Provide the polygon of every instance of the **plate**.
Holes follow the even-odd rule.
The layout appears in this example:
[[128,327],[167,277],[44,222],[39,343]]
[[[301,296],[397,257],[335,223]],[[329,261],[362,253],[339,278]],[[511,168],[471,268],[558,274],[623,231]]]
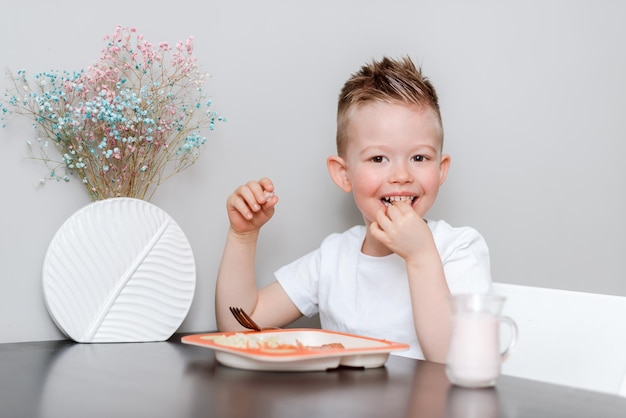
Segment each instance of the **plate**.
[[394,351],[403,351],[409,348],[407,344],[327,330],[299,328],[261,331],[209,333],[184,336],[181,342],[215,350],[216,360],[223,365],[240,369],[274,371],[322,371],[343,366],[365,368],[374,368],[383,366],[387,360],[390,353]]

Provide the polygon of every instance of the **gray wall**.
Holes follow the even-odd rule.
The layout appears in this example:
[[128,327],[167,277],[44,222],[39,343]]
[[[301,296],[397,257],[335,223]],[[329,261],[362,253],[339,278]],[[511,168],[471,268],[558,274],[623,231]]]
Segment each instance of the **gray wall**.
[[[183,329],[190,332],[214,329],[214,282],[227,225],[224,200],[230,191],[248,179],[271,175],[281,199],[275,219],[263,230],[257,264],[261,282],[268,282],[274,269],[317,246],[323,237],[361,221],[350,200],[330,182],[324,158],[334,152],[335,100],[344,79],[371,57],[409,55],[419,61],[439,90],[446,132],[445,150],[453,156],[450,174],[430,217],[445,219],[455,225],[473,225],[483,233],[491,248],[493,278],[497,281],[625,295],[626,227],[624,193],[626,142],[626,3],[615,1],[397,1],[195,1],[193,7],[162,0],[148,3],[113,0],[101,5],[69,0],[61,7],[49,2],[4,2],[0,16],[0,66],[18,70],[80,69],[99,57],[103,35],[112,32],[116,25],[135,26],[149,40],[175,42],[195,35],[196,54],[203,67],[214,75],[208,86],[217,109],[230,119],[212,137],[198,163],[160,188],[153,201],[175,218],[188,235],[197,259],[198,281],[195,299]],[[0,180],[3,192],[0,226],[0,343],[62,338],[46,313],[41,290],[41,266],[49,241],[65,219],[89,201],[79,182],[36,185],[44,166],[27,158],[25,140],[33,135],[24,120],[0,130]]]

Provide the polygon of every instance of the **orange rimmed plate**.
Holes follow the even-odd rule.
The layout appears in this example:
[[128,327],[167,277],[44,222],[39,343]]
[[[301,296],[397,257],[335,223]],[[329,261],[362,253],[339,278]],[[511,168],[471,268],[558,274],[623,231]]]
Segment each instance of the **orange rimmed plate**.
[[[380,367],[384,365],[392,351],[403,351],[409,348],[407,344],[327,330],[300,328],[261,331],[209,333],[189,335],[182,338],[183,343],[209,348],[215,351],[216,360],[221,364],[231,367],[250,370],[281,371],[321,371],[342,366],[370,368]],[[327,346],[341,344],[340,348]]]

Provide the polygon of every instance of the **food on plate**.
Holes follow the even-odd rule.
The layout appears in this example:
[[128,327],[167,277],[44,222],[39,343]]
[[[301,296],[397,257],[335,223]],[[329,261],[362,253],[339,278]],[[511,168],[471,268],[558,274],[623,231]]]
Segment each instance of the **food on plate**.
[[297,340],[294,344],[281,341],[279,337],[274,335],[268,336],[247,335],[242,333],[236,333],[231,335],[221,335],[208,337],[216,344],[236,348],[240,348],[248,350],[267,352],[277,352],[281,353],[292,352],[300,352],[323,351],[346,348],[342,343],[331,343],[314,346],[312,345],[306,345]]

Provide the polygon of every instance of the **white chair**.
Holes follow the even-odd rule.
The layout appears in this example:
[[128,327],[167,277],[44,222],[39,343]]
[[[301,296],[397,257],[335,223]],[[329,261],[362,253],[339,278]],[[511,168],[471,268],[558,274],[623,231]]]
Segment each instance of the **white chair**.
[[[519,341],[502,368],[503,374],[618,395],[626,396],[626,297],[499,283],[493,283],[493,293],[507,297],[502,313],[516,320],[519,330]],[[503,331],[502,340],[509,338],[506,327],[502,327]]]

